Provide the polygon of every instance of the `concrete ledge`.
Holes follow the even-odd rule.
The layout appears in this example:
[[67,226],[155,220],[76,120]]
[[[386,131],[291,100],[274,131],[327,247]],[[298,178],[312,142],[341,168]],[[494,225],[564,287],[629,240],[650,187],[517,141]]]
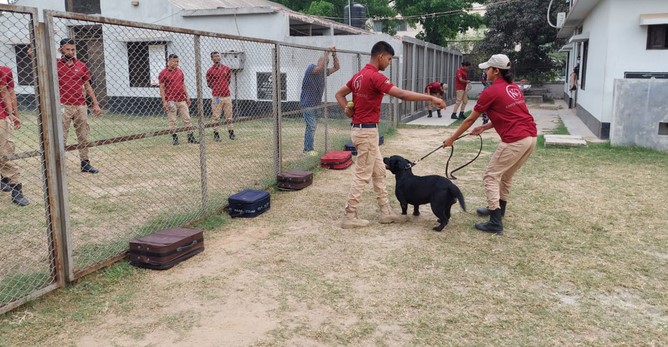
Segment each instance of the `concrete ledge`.
[[559,104],[547,104],[543,103],[536,106],[534,106],[540,109],[555,110],[563,109],[561,108],[563,107]]
[[545,146],[566,146],[573,147],[586,146],[587,142],[580,136],[574,135],[544,135],[545,141]]
[[525,95],[525,99],[526,103],[531,104],[540,104],[544,102],[543,97],[542,95]]

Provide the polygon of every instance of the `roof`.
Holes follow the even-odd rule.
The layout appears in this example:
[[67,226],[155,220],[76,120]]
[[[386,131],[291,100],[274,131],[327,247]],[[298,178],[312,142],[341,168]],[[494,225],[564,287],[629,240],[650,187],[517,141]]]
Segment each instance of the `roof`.
[[292,26],[296,22],[311,24],[324,27],[331,27],[338,32],[344,32],[352,34],[372,34],[368,31],[319,17],[305,14],[294,11],[280,4],[266,0],[169,0],[173,5],[181,9],[183,17],[209,16],[232,15],[255,14],[268,14],[280,12],[288,14]]

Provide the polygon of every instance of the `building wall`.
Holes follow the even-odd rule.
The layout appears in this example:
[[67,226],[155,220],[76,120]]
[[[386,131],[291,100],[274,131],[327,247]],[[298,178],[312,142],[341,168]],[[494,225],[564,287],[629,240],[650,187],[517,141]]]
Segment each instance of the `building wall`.
[[614,84],[613,126],[611,130],[611,143],[615,145],[638,146],[664,151],[668,151],[668,105],[665,101],[668,94],[668,80],[650,79],[615,79]]

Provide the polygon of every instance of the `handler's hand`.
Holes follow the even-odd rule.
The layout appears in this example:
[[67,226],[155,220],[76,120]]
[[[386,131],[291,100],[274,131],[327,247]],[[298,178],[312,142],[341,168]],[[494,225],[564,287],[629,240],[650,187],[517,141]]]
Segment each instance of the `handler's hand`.
[[100,109],[99,105],[94,105],[93,109],[92,110],[93,114],[96,116],[100,116],[102,112],[101,111],[101,107]]
[[443,141],[443,147],[451,147],[455,141],[456,139],[457,138],[450,137]]
[[434,97],[432,97],[433,101],[432,99],[433,104],[439,109],[442,109],[446,107],[446,104],[444,100],[440,98]]
[[351,108],[347,106],[346,107],[344,110],[344,113],[350,118],[352,118],[354,114],[354,109]]
[[484,126],[476,126],[470,133],[470,135],[479,135],[483,133],[486,129]]
[[21,120],[15,115],[9,115],[7,118],[13,125],[16,130],[20,129],[22,124]]

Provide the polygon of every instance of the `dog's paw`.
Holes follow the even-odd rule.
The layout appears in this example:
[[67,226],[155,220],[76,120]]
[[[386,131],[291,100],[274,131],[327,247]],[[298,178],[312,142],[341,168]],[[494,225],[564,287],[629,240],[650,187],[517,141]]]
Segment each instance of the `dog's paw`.
[[420,214],[420,212],[413,212],[413,216],[419,216]]
[[444,229],[445,225],[441,225],[437,226],[431,229],[437,232],[441,232]]

